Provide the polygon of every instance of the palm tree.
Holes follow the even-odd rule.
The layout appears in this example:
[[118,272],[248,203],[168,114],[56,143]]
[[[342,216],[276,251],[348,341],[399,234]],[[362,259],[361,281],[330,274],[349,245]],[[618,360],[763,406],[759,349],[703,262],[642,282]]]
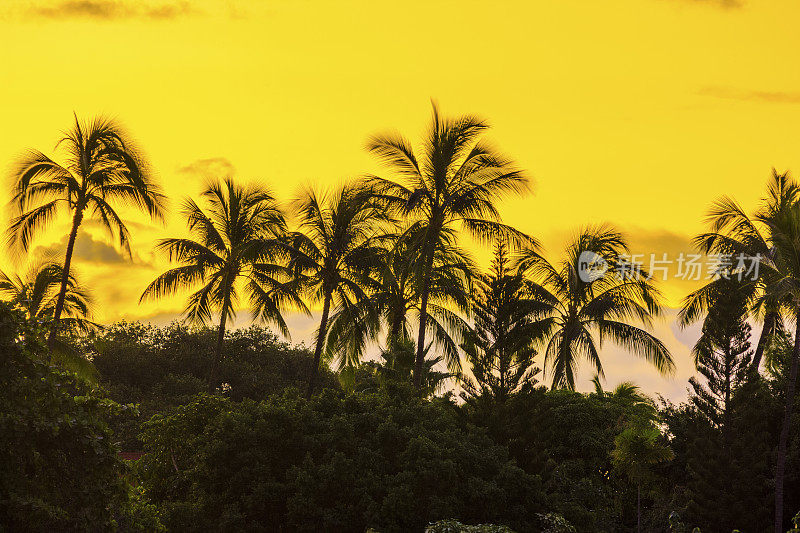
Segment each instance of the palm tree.
[[761,299],[777,303],[782,311],[795,320],[795,336],[787,385],[784,414],[777,452],[775,483],[775,531],[779,533],[783,527],[784,484],[787,448],[789,431],[793,414],[794,399],[800,359],[800,203],[795,203],[768,220],[762,220],[769,228],[773,248],[772,253],[761,265],[761,269],[765,271],[763,279],[767,280],[764,294]]
[[56,145],[64,145],[66,158],[63,167],[40,151],[32,150],[19,160],[13,172],[14,182],[12,205],[17,214],[12,220],[9,230],[9,242],[12,247],[19,246],[26,252],[36,233],[45,229],[59,213],[65,210],[71,214],[72,222],[68,239],[60,286],[53,311],[53,321],[48,340],[48,348],[53,349],[58,332],[57,327],[63,311],[69,282],[71,260],[78,229],[85,218],[93,218],[106,228],[113,237],[115,233],[120,245],[125,252],[130,254],[130,233],[113,205],[128,205],[144,210],[154,219],[162,219],[163,195],[151,180],[148,169],[135,145],[127,137],[118,124],[100,117],[82,125],[75,116],[75,126]]
[[371,180],[388,208],[412,220],[411,232],[418,237],[412,248],[419,255],[420,295],[419,323],[414,383],[419,388],[423,362],[435,251],[442,239],[453,234],[459,225],[472,236],[485,241],[502,234],[517,241],[531,242],[530,238],[499,222],[499,213],[495,204],[500,197],[508,193],[522,193],[528,189],[528,182],[520,171],[512,167],[512,162],[496,152],[479,138],[489,126],[482,119],[468,115],[453,119],[443,119],[434,103],[432,121],[419,158],[404,137],[397,135],[374,136],[368,143],[368,150],[377,156],[399,176],[399,182],[377,177]]
[[[599,376],[604,376],[598,349],[607,338],[650,362],[663,374],[673,373],[674,364],[668,350],[659,339],[628,321],[635,320],[650,328],[653,318],[661,313],[660,294],[648,279],[646,272],[625,262],[628,249],[622,234],[606,227],[589,228],[580,233],[567,249],[566,256],[557,267],[552,265],[533,248],[524,249],[518,259],[518,269],[532,278],[538,299],[549,308],[540,321],[540,325],[545,333],[542,338],[545,346],[545,366],[552,374],[552,387],[575,389],[575,372],[580,358],[587,358]],[[584,276],[580,265],[588,256],[610,268],[604,276]],[[599,343],[595,341],[594,333],[599,335]]]
[[293,210],[299,219],[300,230],[289,235],[285,242],[289,258],[289,269],[313,301],[322,302],[322,315],[316,337],[313,366],[310,370],[307,394],[310,398],[315,389],[321,357],[327,342],[331,309],[336,313],[345,313],[351,316],[359,316],[361,312],[357,307],[368,300],[370,290],[375,284],[372,274],[379,264],[380,248],[380,226],[390,222],[371,190],[358,184],[343,186],[332,194],[320,196],[312,190],[304,190],[294,203]]
[[[393,380],[408,383],[412,382],[413,371],[415,367],[416,351],[413,340],[403,338],[389,348],[381,352],[380,356],[384,363],[380,369],[384,380]],[[423,366],[422,383],[422,390],[425,396],[433,395],[439,392],[450,378],[456,377],[455,373],[442,371],[435,369],[444,362],[443,356],[427,357],[431,347],[430,343],[425,350],[426,358]]]
[[187,221],[189,230],[194,238],[170,238],[161,240],[155,249],[182,264],[160,275],[143,292],[140,301],[173,294],[180,290],[201,285],[189,298],[185,313],[190,322],[204,324],[211,320],[213,312],[219,312],[220,316],[214,360],[210,363],[209,378],[212,390],[215,384],[217,368],[222,357],[222,350],[227,320],[234,318],[242,282],[254,317],[275,325],[285,336],[290,335],[281,311],[290,305],[307,311],[299,297],[297,284],[279,261],[283,255],[279,240],[285,236],[286,226],[283,212],[270,192],[262,186],[241,187],[228,178],[209,183],[201,195],[208,205],[206,211],[190,198],[183,202],[182,213]]
[[780,305],[773,298],[765,297],[765,288],[771,281],[765,277],[772,272],[768,269],[760,269],[756,277],[734,271],[739,257],[746,258],[746,264],[750,264],[753,258],[769,258],[773,254],[772,227],[800,198],[800,187],[789,177],[788,173],[779,174],[774,170],[768,186],[768,193],[755,217],[750,217],[740,205],[731,198],[724,197],[715,202],[708,216],[711,231],[695,237],[695,244],[703,253],[727,256],[735,260],[732,265],[721,268],[718,276],[707,284],[685,298],[679,317],[679,324],[686,326],[698,320],[721,300],[730,299],[728,293],[732,287],[731,281],[736,279],[735,289],[745,303],[752,318],[763,323],[762,329],[751,364],[756,376],[766,348],[783,325],[783,319],[780,313]]
[[[379,264],[374,276],[374,282],[369,298],[352,307],[343,308],[330,318],[329,342],[340,356],[342,366],[355,365],[360,360],[367,343],[376,340],[382,331],[386,332],[385,348],[390,351],[400,343],[413,343],[410,332],[412,316],[419,314],[420,289],[418,272],[419,262],[411,246],[415,239],[414,235],[403,233],[399,236],[388,234],[382,238],[386,245],[378,249]],[[461,372],[458,345],[468,325],[453,308],[467,315],[470,302],[471,281],[475,274],[475,266],[466,252],[453,243],[443,240],[435,251],[428,305],[428,332],[441,350],[450,372]]]
[[[800,282],[800,259],[798,250],[800,238],[800,187],[785,173],[779,175],[774,169],[767,195],[754,217],[750,217],[734,200],[724,197],[716,202],[710,213],[711,231],[696,238],[695,242],[703,252],[726,254],[734,257],[741,256],[759,267],[757,276],[735,276],[739,294],[753,318],[763,318],[763,327],[751,365],[757,371],[766,348],[783,328],[783,315],[799,320],[798,306],[800,291],[796,291],[795,284]],[[777,454],[775,502],[775,532],[781,532],[783,517],[783,486],[785,474],[786,446],[792,414],[800,342],[796,331],[787,390],[787,401]],[[679,318],[682,324],[691,323],[729,296],[725,292],[730,290],[729,271],[722,270],[719,277],[687,297]]]
[[657,464],[672,460],[674,455],[670,448],[661,442],[662,436],[658,429],[649,424],[633,424],[621,432],[615,439],[615,447],[611,454],[614,466],[628,477],[637,487],[637,532],[641,532],[641,486],[653,478],[652,467]]
[[54,262],[43,262],[33,266],[24,276],[0,272],[0,295],[23,310],[28,321],[58,332],[51,352],[61,364],[89,382],[95,382],[97,378],[97,371],[89,360],[84,357],[71,345],[70,336],[93,332],[100,327],[90,320],[91,299],[88,292],[80,284],[73,273],[68,278],[61,317],[54,328],[53,318],[62,278],[62,266]]
[[481,280],[473,297],[474,326],[469,330],[462,347],[471,365],[472,378],[464,375],[461,380],[466,393],[471,396],[488,395],[502,403],[513,393],[528,389],[537,383],[536,375],[541,371],[534,366],[535,345],[542,332],[537,318],[549,308],[532,296],[535,292],[530,281],[510,269],[507,244],[500,238],[496,244],[491,273]]

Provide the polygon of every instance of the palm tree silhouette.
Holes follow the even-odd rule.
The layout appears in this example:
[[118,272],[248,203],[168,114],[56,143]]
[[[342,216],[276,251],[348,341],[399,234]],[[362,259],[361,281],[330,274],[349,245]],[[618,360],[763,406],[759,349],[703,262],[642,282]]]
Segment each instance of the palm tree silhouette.
[[489,127],[482,119],[468,115],[453,119],[443,119],[434,103],[432,120],[419,159],[404,136],[386,135],[373,137],[368,143],[368,150],[377,156],[399,176],[399,182],[377,177],[370,179],[388,208],[411,219],[411,232],[418,238],[412,248],[419,255],[420,295],[419,323],[414,381],[416,386],[420,387],[420,374],[424,360],[425,342],[435,251],[441,241],[453,235],[459,225],[472,236],[487,241],[501,234],[516,241],[532,241],[529,237],[499,222],[499,213],[494,202],[508,193],[521,193],[528,190],[528,182],[521,172],[513,167],[511,161],[500,155],[479,137]]
[[[653,318],[661,312],[659,291],[647,280],[647,273],[642,269],[625,267],[624,255],[629,251],[622,235],[611,228],[603,227],[590,227],[580,233],[567,249],[566,256],[556,267],[541,256],[535,248],[528,248],[522,251],[518,260],[518,270],[529,275],[534,283],[537,298],[550,308],[539,322],[544,332],[542,339],[545,349],[545,370],[552,372],[552,387],[575,389],[575,372],[580,358],[588,359],[599,376],[604,376],[598,348],[604,340],[608,339],[651,362],[660,372],[666,374],[674,371],[674,364],[669,352],[662,342],[645,330],[629,323],[632,319],[650,328]],[[610,267],[605,275],[582,279],[579,262],[585,253],[600,258]],[[595,342],[594,332],[599,335],[599,343]],[[624,269],[626,276],[617,275]]]
[[332,306],[335,313],[346,313],[351,316],[356,316],[360,313],[356,306],[368,300],[370,289],[375,283],[371,275],[379,265],[380,241],[379,226],[390,222],[381,206],[376,203],[373,191],[358,184],[351,184],[338,189],[331,194],[320,196],[311,189],[304,190],[294,202],[293,211],[299,219],[300,230],[290,234],[285,242],[292,274],[310,298],[323,303],[322,315],[316,337],[313,366],[310,371],[307,393],[308,398],[314,393],[321,357],[329,332],[328,324]]
[[619,470],[637,487],[637,533],[641,531],[641,489],[643,485],[649,482],[654,478],[653,467],[658,464],[672,460],[675,456],[671,449],[664,443],[661,433],[656,427],[648,424],[632,424],[621,432],[615,439],[615,447],[611,453],[613,464]]
[[764,294],[761,299],[777,303],[781,311],[795,320],[795,340],[790,361],[790,367],[786,393],[784,414],[777,452],[775,483],[775,532],[781,532],[783,527],[784,482],[788,440],[793,411],[798,371],[800,364],[800,203],[795,203],[775,214],[770,220],[761,220],[768,225],[772,247],[772,253],[761,265],[766,280]]
[[51,353],[59,363],[87,381],[96,382],[97,372],[92,363],[77,351],[69,341],[72,335],[86,334],[96,330],[100,327],[90,319],[91,298],[87,290],[81,286],[74,274],[68,275],[61,316],[54,325],[55,310],[63,275],[62,266],[55,262],[41,262],[33,266],[23,275],[0,272],[0,295],[23,310],[28,321],[57,332]]
[[27,251],[36,233],[45,229],[59,213],[65,210],[71,214],[72,222],[67,244],[60,286],[53,311],[53,322],[48,340],[48,348],[53,349],[58,331],[57,326],[64,308],[75,241],[81,223],[88,217],[96,220],[117,238],[122,249],[130,256],[130,234],[123,220],[115,209],[115,205],[133,206],[146,211],[154,219],[162,219],[163,195],[151,180],[148,169],[135,145],[128,139],[119,125],[105,118],[97,118],[82,125],[75,116],[75,125],[57,144],[64,146],[66,158],[63,167],[41,152],[32,150],[20,159],[13,171],[15,183],[13,191],[12,206],[18,214],[12,218],[9,230],[9,244]]
[[763,323],[762,329],[751,364],[756,376],[766,348],[777,331],[781,330],[783,323],[780,304],[765,293],[765,289],[773,280],[767,278],[774,272],[769,269],[758,269],[758,276],[744,275],[732,271],[737,265],[738,257],[746,258],[746,265],[750,266],[752,258],[769,258],[773,254],[772,229],[776,221],[800,199],[800,187],[789,177],[788,173],[778,174],[774,169],[768,188],[768,194],[754,217],[750,217],[734,199],[724,197],[715,202],[708,215],[711,231],[697,236],[694,241],[702,253],[726,255],[734,259],[732,266],[721,269],[717,277],[685,298],[678,318],[681,325],[686,326],[698,320],[720,301],[728,301],[733,279],[736,283],[735,289],[747,307],[750,317]]
[[[379,265],[373,277],[374,281],[369,298],[352,307],[341,309],[331,317],[329,341],[339,355],[341,366],[353,366],[359,362],[368,341],[376,341],[382,331],[386,332],[385,346],[390,352],[397,343],[411,342],[411,319],[419,313],[419,258],[411,247],[417,238],[407,232],[399,235],[388,234],[381,239],[386,245],[379,250]],[[428,331],[437,346],[442,350],[444,359],[451,372],[460,372],[461,368],[458,346],[467,326],[466,322],[453,308],[465,315],[469,312],[471,279],[475,276],[475,266],[466,252],[453,243],[443,240],[435,251],[428,305]]]
[[[411,383],[416,357],[416,350],[412,339],[401,339],[386,349],[381,351],[380,356],[384,363],[379,368],[383,380]],[[451,372],[444,372],[436,369],[444,362],[443,356],[439,355],[432,357],[427,357],[431,347],[430,343],[425,350],[426,357],[423,365],[422,382],[422,392],[424,397],[431,396],[440,392],[449,380],[458,376]]]
[[227,178],[209,183],[201,195],[208,205],[206,211],[191,199],[184,200],[182,212],[195,239],[175,238],[162,239],[157,245],[157,251],[165,253],[171,261],[177,261],[182,264],[160,275],[143,292],[140,301],[173,294],[180,290],[202,285],[189,298],[185,311],[187,317],[192,323],[207,324],[216,310],[220,313],[215,355],[210,365],[209,379],[212,390],[215,385],[217,368],[221,360],[227,320],[235,317],[235,309],[238,301],[240,281],[244,282],[244,288],[255,319],[261,319],[276,326],[286,337],[290,334],[281,312],[289,305],[307,311],[298,294],[298,286],[280,260],[283,256],[279,240],[285,236],[286,226],[284,215],[277,202],[268,190],[260,186],[241,187]]

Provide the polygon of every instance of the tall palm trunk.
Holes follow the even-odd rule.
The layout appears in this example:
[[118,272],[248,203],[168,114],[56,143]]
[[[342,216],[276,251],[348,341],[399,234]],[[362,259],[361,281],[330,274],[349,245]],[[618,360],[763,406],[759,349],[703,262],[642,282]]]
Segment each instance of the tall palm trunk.
[[757,376],[758,370],[766,347],[770,340],[774,331],[777,319],[777,313],[773,312],[767,312],[764,317],[764,322],[762,330],[752,361],[752,368]]
[[419,390],[422,385],[422,375],[424,363],[425,351],[425,339],[427,316],[427,310],[430,288],[431,274],[435,250],[433,245],[426,260],[425,267],[423,285],[421,295],[418,339],[413,381],[415,388]]
[[798,366],[800,359],[800,306],[796,311],[796,326],[794,347],[791,360],[790,373],[787,386],[785,413],[778,446],[775,482],[775,533],[783,533],[783,525],[784,483],[788,439],[794,402],[795,390],[798,372]]
[[391,322],[387,336],[387,349],[392,350],[399,345],[400,337],[401,339],[402,317],[396,312],[395,315]]
[[218,331],[214,356],[209,373],[209,384],[211,392],[214,392],[219,364],[221,362],[225,331],[226,330],[227,314],[226,310],[230,304],[229,291],[224,298]]
[[306,397],[310,399],[315,389],[322,350],[325,340],[331,300],[331,293],[326,291],[324,302],[322,315],[318,332],[316,344],[313,364],[310,371],[309,382]]
[[55,344],[60,316],[63,310],[68,281],[69,281],[71,262],[78,229],[81,223],[83,214],[82,209],[76,207],[76,211],[73,220],[66,251],[64,264],[62,272],[60,288],[57,299],[47,344],[49,355],[49,360],[52,360],[52,351]]
[[732,358],[731,353],[732,351],[730,339],[729,338],[725,352],[725,372],[724,395],[724,404],[722,416],[723,429],[723,439],[726,449],[730,449],[730,414],[731,388],[731,362]]

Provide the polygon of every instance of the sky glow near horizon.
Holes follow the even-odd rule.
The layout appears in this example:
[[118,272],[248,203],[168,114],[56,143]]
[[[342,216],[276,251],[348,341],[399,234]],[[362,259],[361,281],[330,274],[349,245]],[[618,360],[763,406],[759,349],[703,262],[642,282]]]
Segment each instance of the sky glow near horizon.
[[[182,297],[137,304],[142,289],[169,265],[151,252],[156,239],[186,233],[176,208],[183,196],[197,194],[208,177],[231,175],[242,181],[263,180],[281,199],[290,200],[303,183],[327,188],[365,173],[386,173],[363,148],[369,135],[396,129],[417,143],[430,118],[430,98],[436,98],[445,114],[477,113],[493,125],[487,137],[529,173],[533,194],[502,202],[503,220],[542,240],[547,257],[557,260],[566,240],[587,224],[608,223],[625,232],[635,253],[692,253],[690,238],[705,229],[704,218],[713,200],[728,194],[752,211],[762,196],[772,168],[800,172],[800,32],[800,5],[791,1],[649,0],[493,2],[403,2],[221,1],[44,0],[7,2],[0,7],[0,113],[0,163],[8,165],[27,147],[51,153],[62,131],[71,125],[73,111],[84,119],[102,113],[119,119],[142,146],[172,203],[164,227],[132,212],[124,213],[133,234],[133,258],[124,258],[97,225],[84,224],[74,262],[81,279],[93,288],[98,321],[146,320],[164,324],[181,312]],[[659,283],[670,309],[654,330],[672,351],[678,370],[673,378],[662,378],[647,364],[609,344],[602,349],[608,387],[630,379],[651,393],[681,400],[693,369],[689,352],[700,328],[678,329],[673,318],[682,297],[699,282],[671,279]],[[62,217],[34,243],[30,258],[61,256],[69,218]],[[290,316],[295,341],[311,341],[313,318]],[[2,251],[0,269],[25,268]],[[589,391],[591,371],[584,365],[578,387]],[[476,250],[477,258],[486,265],[489,252]],[[8,203],[8,187],[2,188],[0,202]],[[238,324],[247,322],[247,311],[241,310]]]

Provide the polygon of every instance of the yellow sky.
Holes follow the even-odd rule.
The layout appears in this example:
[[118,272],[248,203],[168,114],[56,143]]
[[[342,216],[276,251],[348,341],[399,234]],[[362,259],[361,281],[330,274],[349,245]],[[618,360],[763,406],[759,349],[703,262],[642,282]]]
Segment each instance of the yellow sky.
[[[232,172],[242,180],[263,179],[287,200],[301,183],[327,185],[380,168],[362,147],[369,134],[395,128],[417,141],[429,118],[431,97],[436,98],[445,114],[478,113],[492,123],[491,139],[533,177],[534,194],[504,203],[504,220],[540,238],[553,256],[567,236],[586,223],[610,222],[626,232],[640,251],[678,253],[702,226],[703,215],[714,198],[726,193],[753,207],[773,166],[780,171],[800,168],[800,64],[800,5],[795,1],[629,0],[351,2],[274,1],[136,2],[132,0],[45,0],[6,2],[0,9],[0,162],[10,162],[24,148],[35,147],[49,153],[76,111],[82,118],[102,112],[119,118],[146,150],[169,196],[176,198],[199,191],[205,172]],[[105,235],[88,225],[77,267],[94,288],[99,321],[170,316],[180,308],[180,299],[137,306],[140,290],[167,265],[149,251],[157,238],[184,232],[180,219],[171,215],[165,228],[133,215],[134,262],[123,261],[107,247]],[[622,356],[617,377],[638,379],[652,389],[683,389],[687,367],[679,362],[679,377],[667,384]],[[658,326],[678,358],[685,359],[692,337],[668,322]],[[38,241],[39,253],[57,250],[68,221],[64,219]],[[672,307],[677,306],[688,284],[669,282],[664,288]],[[3,256],[0,268],[13,268],[9,258]]]

